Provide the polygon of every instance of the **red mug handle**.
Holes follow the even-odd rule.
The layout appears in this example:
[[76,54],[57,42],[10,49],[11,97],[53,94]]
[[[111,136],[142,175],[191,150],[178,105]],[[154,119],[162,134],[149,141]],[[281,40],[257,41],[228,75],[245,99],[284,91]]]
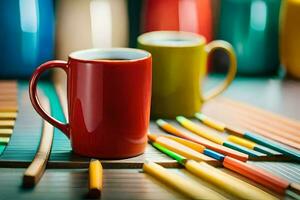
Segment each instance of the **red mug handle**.
[[68,75],[68,69],[67,62],[63,61],[55,60],[54,61],[50,61],[43,64],[38,67],[33,74],[31,80],[30,79],[29,91],[30,99],[34,108],[39,114],[39,115],[51,124],[59,129],[69,137],[69,124],[66,124],[59,121],[48,114],[46,112],[42,107],[38,98],[37,91],[37,84],[39,79],[43,72],[44,72],[49,69],[55,68],[59,68],[63,69]]

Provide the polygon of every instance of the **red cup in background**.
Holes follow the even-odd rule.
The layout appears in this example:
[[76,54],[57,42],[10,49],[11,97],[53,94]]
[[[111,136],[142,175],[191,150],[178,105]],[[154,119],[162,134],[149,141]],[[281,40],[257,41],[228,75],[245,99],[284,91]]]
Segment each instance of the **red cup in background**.
[[212,12],[212,4],[211,0],[149,0],[145,0],[144,7],[143,6],[144,16],[141,23],[143,23],[142,30],[144,32],[156,31],[163,30],[167,30],[184,31],[197,33],[204,36],[207,42],[211,41],[213,37]]
[[[150,53],[141,50],[126,48],[113,48],[109,49],[92,49],[74,52],[69,55],[68,62],[62,61],[50,61],[43,64],[35,71],[30,82],[30,87],[29,91],[31,101],[35,109],[43,118],[66,134],[70,139],[73,151],[78,154],[85,156],[112,159],[123,158],[135,156],[144,152],[147,142],[147,132],[149,124],[151,96],[152,62]],[[37,95],[37,83],[39,78],[44,71],[54,68],[61,68],[67,73],[67,84],[69,119],[69,123],[65,124],[48,115],[40,105]]]

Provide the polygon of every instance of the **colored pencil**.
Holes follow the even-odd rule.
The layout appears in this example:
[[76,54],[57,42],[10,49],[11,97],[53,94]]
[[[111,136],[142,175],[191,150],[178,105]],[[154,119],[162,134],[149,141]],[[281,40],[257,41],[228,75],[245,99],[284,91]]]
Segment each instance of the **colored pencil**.
[[161,181],[171,187],[175,190],[183,194],[192,199],[215,199],[217,200],[226,199],[226,198],[212,190],[206,187],[199,184],[188,181],[188,179],[182,177],[176,174],[169,171],[163,167],[155,163],[146,161],[143,165],[143,171]]
[[278,155],[283,155],[279,152],[274,150],[263,146],[255,143],[251,141],[237,136],[231,135],[230,134],[227,138],[227,140],[240,145],[243,146],[248,147],[246,148],[252,149],[259,152],[264,153],[271,156]]
[[94,198],[98,198],[102,195],[101,194],[103,187],[103,169],[101,164],[99,160],[92,159],[90,162],[89,167],[89,194],[88,192],[89,197]]
[[192,132],[196,134],[201,137],[203,137],[213,142],[241,152],[247,154],[251,157],[255,157],[266,156],[266,154],[261,153],[244,147],[240,145],[227,141],[220,137],[213,135],[206,130],[199,126],[198,126],[193,122],[182,116],[177,116],[176,119],[183,127]]
[[[255,143],[248,140],[243,139],[232,135],[229,135],[227,138],[228,141],[238,144],[238,145],[246,147],[246,148],[254,150],[270,156],[276,155],[280,155],[281,153],[278,152],[269,148],[267,148],[261,145],[259,145]],[[216,122],[218,121],[207,120],[207,126],[212,127],[218,131],[223,132],[225,128],[225,125],[222,123]],[[195,117],[200,120],[205,118],[203,114],[197,113],[196,112]]]
[[[287,181],[268,172],[238,160],[218,153],[212,150],[208,149],[201,145],[184,139],[173,136],[168,136],[168,138],[188,147],[203,154],[218,160],[222,163],[224,167],[240,174],[264,186],[269,189],[281,194],[284,194],[287,188],[289,187],[290,183]],[[160,142],[153,141],[153,145],[160,150],[164,152],[160,147],[161,146],[171,151],[172,151],[169,147]],[[185,156],[179,152],[173,151],[178,154],[187,158],[187,159],[191,159]],[[155,138],[166,137],[164,136],[158,136]],[[159,147],[156,146],[159,145]]]
[[161,119],[160,119],[156,121],[157,125],[165,131],[173,135],[183,138],[187,139],[200,144],[208,148],[220,153],[231,156],[239,160],[243,161],[247,161],[248,159],[248,155],[237,151],[218,144],[212,142],[206,139],[193,134],[186,133],[178,129],[165,121]]
[[278,199],[273,196],[254,186],[239,179],[225,173],[211,166],[204,162],[197,162],[193,160],[186,159],[185,157],[178,154],[165,148],[161,145],[154,143],[155,147],[169,156],[176,160],[185,167],[188,171],[202,179],[211,183],[229,193],[241,199]]
[[[161,145],[165,146],[169,149],[173,151],[190,159],[196,160],[197,161],[203,161],[207,160],[207,156],[190,148],[175,141],[167,138],[166,137],[158,136],[152,134],[148,134],[148,136],[149,140],[157,143]],[[204,146],[203,149],[205,148]]]
[[[224,124],[221,125],[221,123],[214,120],[199,112],[196,116],[202,123],[207,125],[213,128],[217,129],[221,126],[225,128],[219,131],[226,131],[232,134],[234,134],[262,145],[272,149],[292,158],[296,160],[300,161],[300,152],[296,150],[286,146],[278,142],[276,142],[263,136],[250,132],[243,132],[237,129],[229,127]],[[212,124],[219,124],[218,128]],[[199,118],[199,114],[202,116],[200,117]]]

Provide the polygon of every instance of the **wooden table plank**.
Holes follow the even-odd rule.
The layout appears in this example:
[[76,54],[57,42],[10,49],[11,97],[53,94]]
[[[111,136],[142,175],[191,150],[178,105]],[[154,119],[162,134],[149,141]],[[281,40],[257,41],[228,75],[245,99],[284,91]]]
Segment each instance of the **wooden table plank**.
[[[25,189],[21,187],[21,176],[23,172],[23,169],[12,169],[2,168],[0,171],[0,179],[7,184],[3,184],[0,188],[1,197],[5,197],[5,199],[30,199],[34,200],[43,197],[43,199],[82,199],[86,198],[87,191],[88,177],[87,169],[78,170],[80,169],[66,170],[67,169],[55,170],[50,169],[46,171],[39,184],[32,190]],[[151,176],[141,172],[141,170],[133,169],[116,170],[114,169],[105,169],[103,177],[104,177],[103,191],[101,199],[103,200],[110,199],[151,199],[155,200],[168,199],[188,199],[176,191],[160,182]],[[236,200],[236,198],[230,195],[210,184],[196,177],[182,169],[167,169],[192,181],[196,182],[221,194],[230,199]],[[231,173],[231,175],[242,178],[236,174]],[[247,182],[255,185],[252,181],[247,180]],[[270,191],[262,187],[262,189],[270,193]]]

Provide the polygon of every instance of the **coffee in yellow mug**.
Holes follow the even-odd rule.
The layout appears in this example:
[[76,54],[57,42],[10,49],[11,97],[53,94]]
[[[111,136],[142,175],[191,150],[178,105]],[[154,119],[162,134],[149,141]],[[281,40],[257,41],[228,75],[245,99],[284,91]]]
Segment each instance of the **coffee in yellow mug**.
[[[148,51],[152,54],[153,61],[152,74],[152,95],[151,114],[152,118],[156,118],[160,117],[167,118],[173,118],[179,115],[190,117],[200,110],[203,103],[215,97],[224,91],[231,83],[236,73],[236,57],[232,46],[227,42],[218,40],[206,44],[205,38],[200,35],[186,32],[170,31],[156,31],[143,34],[138,37],[138,47]],[[207,63],[208,55],[217,49],[222,49],[228,54],[230,62],[229,70],[226,78],[220,85],[205,94],[202,92],[203,82],[206,75]]]

